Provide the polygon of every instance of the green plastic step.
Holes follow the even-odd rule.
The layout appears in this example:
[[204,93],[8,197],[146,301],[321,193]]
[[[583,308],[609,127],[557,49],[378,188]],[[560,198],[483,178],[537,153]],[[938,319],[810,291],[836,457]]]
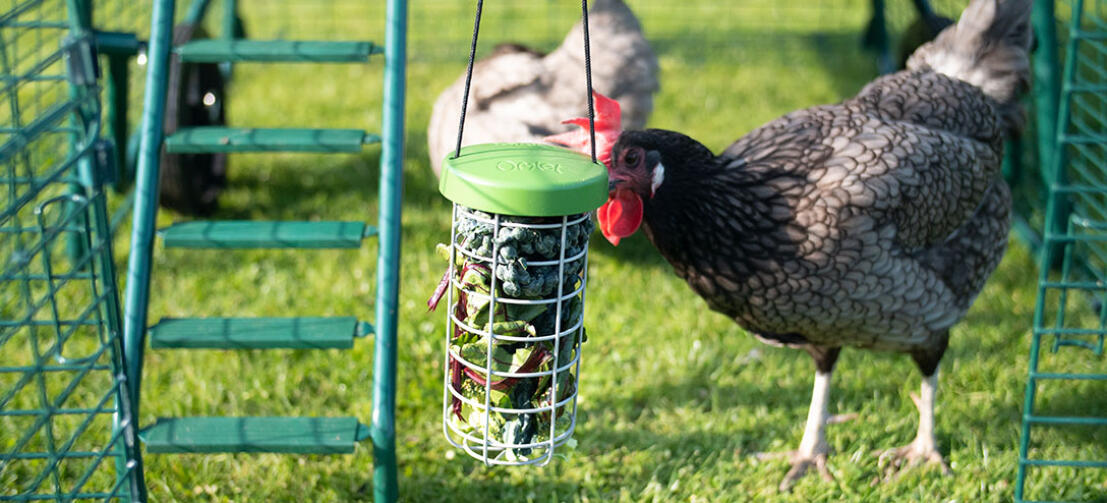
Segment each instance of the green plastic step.
[[166,151],[172,153],[252,152],[360,152],[364,144],[378,143],[381,137],[355,129],[262,128],[196,127],[179,129],[165,139]]
[[383,53],[383,48],[371,42],[341,41],[300,41],[278,40],[223,40],[205,39],[192,41],[175,48],[182,61],[199,62],[322,62],[340,63],[369,61],[370,55]]
[[358,335],[358,321],[356,317],[287,317],[283,318],[164,318],[150,329],[150,343],[152,348],[224,349],[273,349],[277,348],[300,349],[346,349],[352,347],[354,338]]
[[325,418],[299,417],[185,417],[181,418],[160,418],[141,435],[150,453],[274,453],[337,454],[352,453],[357,442],[368,437],[369,428],[353,417]]
[[362,238],[375,234],[376,229],[361,222],[323,221],[193,221],[176,223],[162,231],[165,247],[190,248],[251,249],[268,248],[305,248],[314,249],[359,248]]

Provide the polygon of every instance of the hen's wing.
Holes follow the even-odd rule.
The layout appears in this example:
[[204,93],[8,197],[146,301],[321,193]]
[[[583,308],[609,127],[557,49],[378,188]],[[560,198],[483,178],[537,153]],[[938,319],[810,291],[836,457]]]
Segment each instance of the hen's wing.
[[793,205],[805,222],[820,222],[832,229],[856,215],[865,215],[877,225],[888,222],[895,223],[896,242],[909,251],[945,240],[974,213],[1000,168],[1000,121],[995,105],[973,86],[928,72],[902,72],[873,81],[860,95],[839,105],[820,106],[794,112],[756,129],[727,148],[722,155],[747,172],[771,171],[806,178],[810,188]]
[[[867,188],[872,190],[875,208],[886,208],[896,224],[898,242],[909,249],[931,245],[945,240],[968,220],[981,204],[1001,167],[1002,118],[996,104],[975,86],[929,71],[900,72],[878,79],[866,87],[856,98],[845,103],[846,108],[858,110],[872,119],[860,128],[845,127],[855,133],[849,141],[833,140],[840,146],[827,162],[828,166],[847,166],[855,162],[865,170]],[[858,162],[871,157],[875,158],[869,163]]]

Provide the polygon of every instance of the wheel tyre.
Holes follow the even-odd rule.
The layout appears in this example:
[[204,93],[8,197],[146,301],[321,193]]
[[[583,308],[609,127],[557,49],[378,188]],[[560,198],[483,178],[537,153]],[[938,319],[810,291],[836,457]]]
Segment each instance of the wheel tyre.
[[[225,83],[217,63],[182,63],[178,55],[172,53],[168,75],[168,91],[163,129],[166,135],[176,132],[179,128],[203,126],[225,126]],[[161,153],[160,202],[162,206],[193,216],[208,216],[218,208],[218,200],[227,183],[227,153],[201,153],[167,154],[163,145]],[[175,28],[173,45],[177,46],[194,39],[208,38],[202,27],[183,23]]]

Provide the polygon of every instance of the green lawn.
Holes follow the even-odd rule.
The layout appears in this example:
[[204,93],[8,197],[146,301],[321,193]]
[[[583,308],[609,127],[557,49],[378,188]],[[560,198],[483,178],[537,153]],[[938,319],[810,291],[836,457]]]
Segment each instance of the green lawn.
[[[449,206],[438,194],[426,157],[425,125],[435,96],[463,70],[470,2],[413,2],[400,311],[397,438],[403,501],[528,501],[1011,501],[1037,274],[1028,250],[1016,242],[963,324],[956,326],[943,366],[937,414],[939,442],[957,474],[943,478],[936,470],[911,470],[895,481],[882,482],[875,452],[909,442],[915,433],[916,415],[908,394],[918,388],[918,372],[906,356],[845,350],[835,376],[831,413],[858,413],[857,420],[829,427],[833,484],[809,475],[787,496],[775,492],[787,463],[756,461],[753,452],[794,448],[801,438],[813,368],[805,354],[761,345],[726,318],[710,313],[640,234],[614,249],[597,235],[593,242],[586,319],[590,338],[583,351],[577,450],[543,468],[486,468],[449,447],[441,432],[443,313],[427,313],[425,303],[445,265],[433,253],[434,244],[448,238]],[[823,1],[812,7],[728,7],[708,0],[696,2],[633,1],[660,56],[662,89],[650,125],[689,133],[717,151],[762,122],[793,109],[838,100],[857,90],[875,74],[871,56],[857,49],[868,1]],[[352,351],[146,351],[141,422],[172,415],[355,415],[369,422],[372,342],[360,341]],[[155,250],[151,321],[166,315],[355,315],[372,320],[374,309],[376,246],[372,240],[359,251],[244,252]],[[370,447],[362,444],[352,456],[215,455],[199,456],[147,455],[146,476],[152,501],[360,501],[372,499]],[[376,219],[377,147],[358,155],[239,155],[232,158],[231,182],[219,217],[258,219]],[[249,126],[379,127],[380,65],[361,66],[239,66],[228,113],[233,125]],[[517,3],[489,2],[482,48],[511,36],[553,47],[576,15],[570,3],[534,2],[535,15]],[[338,16],[324,25],[325,36],[380,38],[379,8],[344,2],[331,9],[295,11],[292,19]],[[1041,496],[1107,502],[1107,474],[1088,471],[1057,471],[1034,482]],[[1058,432],[1041,438],[1038,447],[1088,459],[1107,458],[1104,434]],[[255,36],[297,35],[277,8],[245,2],[248,29]],[[1103,395],[1103,387],[1076,390],[1074,404]],[[166,225],[178,217],[163,211],[158,224]]]

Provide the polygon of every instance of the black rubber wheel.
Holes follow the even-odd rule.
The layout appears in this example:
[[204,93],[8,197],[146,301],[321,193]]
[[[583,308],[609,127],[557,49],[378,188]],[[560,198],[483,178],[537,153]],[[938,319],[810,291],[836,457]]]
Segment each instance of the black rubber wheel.
[[[214,126],[225,126],[225,81],[217,63],[182,63],[177,55],[173,54],[170,60],[167,98],[163,130],[167,136],[183,127]],[[161,153],[160,202],[162,206],[193,216],[208,216],[218,208],[218,199],[227,183],[227,157],[226,153],[167,154],[163,146]],[[195,39],[208,38],[202,27],[184,23],[174,28],[173,46],[179,45]]]

